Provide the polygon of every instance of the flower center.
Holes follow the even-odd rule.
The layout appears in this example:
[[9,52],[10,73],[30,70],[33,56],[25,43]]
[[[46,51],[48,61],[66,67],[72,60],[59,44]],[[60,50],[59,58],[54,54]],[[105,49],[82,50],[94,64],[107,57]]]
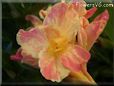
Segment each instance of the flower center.
[[60,38],[56,38],[52,40],[49,41],[50,45],[49,43],[48,49],[49,53],[55,56],[57,56],[64,52],[66,48],[68,45],[68,40],[66,38],[62,37]]

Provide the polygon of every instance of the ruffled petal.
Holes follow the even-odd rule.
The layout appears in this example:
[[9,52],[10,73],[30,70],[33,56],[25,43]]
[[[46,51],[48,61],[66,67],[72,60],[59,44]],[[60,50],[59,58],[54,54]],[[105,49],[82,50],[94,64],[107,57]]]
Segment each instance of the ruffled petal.
[[59,4],[55,4],[50,10],[48,14],[45,18],[43,23],[47,25],[48,24],[49,25],[53,25],[54,24],[55,26],[55,23],[62,23],[60,21],[62,20],[64,15],[65,15],[66,10],[68,7],[66,3],[57,3]]
[[30,55],[34,58],[38,58],[38,54],[41,49],[42,49],[46,42],[46,39],[43,32],[40,30],[36,28],[33,28],[28,31],[25,31],[21,29],[19,31],[17,34],[17,41],[20,46],[21,46],[22,50],[22,52],[28,54],[26,55]]
[[79,16],[77,12],[73,9],[72,4],[66,11],[65,15],[63,21],[62,19],[61,27],[59,28],[61,33],[64,35],[64,33],[66,37],[70,40],[76,39],[75,38],[75,37],[78,31],[81,27],[81,21]]
[[63,80],[63,79],[69,75],[69,70],[67,69],[62,65],[60,60],[53,56],[51,56],[48,54],[45,53],[47,52],[43,52],[41,56],[40,54],[39,65],[40,69],[43,76],[48,80],[59,82]]
[[106,25],[109,18],[109,14],[107,10],[104,11],[104,12],[99,15],[99,16],[94,19],[94,20],[86,29],[88,41],[87,42],[87,49],[89,50],[92,46],[101,33],[103,32],[104,28]]
[[45,19],[43,23],[46,25],[48,25],[54,29],[58,30],[60,33],[61,34],[64,36],[67,36],[67,38],[73,40],[71,39],[75,39],[75,37],[77,33],[77,32],[80,28],[81,27],[80,24],[80,19],[78,14],[75,10],[71,4],[70,6],[65,3],[59,3],[53,6],[48,14]]
[[89,62],[88,61],[90,57],[90,56],[89,52],[85,50],[85,49],[81,47],[76,45],[75,47],[70,49],[61,56],[61,59],[64,66],[72,71],[80,71],[81,69],[81,65],[87,63],[85,62]]
[[89,17],[93,16],[93,14],[98,10],[96,9],[98,8],[94,7],[90,9],[89,9],[86,14],[85,17],[86,18],[91,18]]

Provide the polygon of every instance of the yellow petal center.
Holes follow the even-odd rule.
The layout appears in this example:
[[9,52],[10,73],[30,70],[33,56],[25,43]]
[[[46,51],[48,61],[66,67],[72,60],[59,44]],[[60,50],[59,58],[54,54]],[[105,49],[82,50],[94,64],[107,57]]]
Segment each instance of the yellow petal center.
[[64,37],[58,37],[60,38],[56,38],[49,41],[48,52],[53,55],[56,56],[57,56],[64,52],[68,45],[68,40]]

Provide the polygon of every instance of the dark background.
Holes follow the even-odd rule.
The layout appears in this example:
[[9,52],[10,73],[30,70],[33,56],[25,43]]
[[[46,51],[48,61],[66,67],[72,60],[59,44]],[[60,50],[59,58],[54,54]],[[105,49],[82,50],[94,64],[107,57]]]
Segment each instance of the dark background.
[[[27,27],[31,26],[31,23],[26,21],[25,20],[25,16],[28,14],[33,14],[37,16],[40,9],[44,9],[48,7],[48,6],[53,4],[48,3],[2,3],[2,56],[3,54],[2,59],[2,83],[10,83],[8,84],[15,83],[37,83],[53,83],[50,81],[48,81],[43,78],[40,73],[39,69],[36,69],[24,64],[17,62],[11,61],[10,59],[10,55],[15,53],[16,51],[19,47],[16,41],[16,34],[20,28],[26,29]],[[98,84],[99,83],[113,83],[113,56],[114,38],[114,16],[114,8],[110,7],[108,9],[110,16],[110,18],[106,27],[102,34],[100,36],[97,41],[92,48],[90,52],[91,52],[91,58],[88,64],[88,71]],[[99,7],[96,13],[90,20],[91,21],[99,14],[105,10],[106,8],[102,7]]]

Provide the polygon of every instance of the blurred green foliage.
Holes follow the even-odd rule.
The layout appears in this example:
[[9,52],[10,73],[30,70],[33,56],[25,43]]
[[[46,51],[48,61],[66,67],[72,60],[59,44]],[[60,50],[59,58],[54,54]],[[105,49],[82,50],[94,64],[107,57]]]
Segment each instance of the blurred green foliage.
[[[15,53],[16,51],[19,47],[16,41],[16,34],[20,28],[26,29],[27,27],[31,26],[30,22],[25,21],[25,16],[28,14],[33,14],[37,16],[40,9],[44,9],[51,5],[50,3],[2,3],[2,45],[3,54],[2,61],[2,70],[3,74],[2,79],[3,77],[3,83],[13,83],[17,82],[24,83],[46,83],[52,83],[52,82],[45,80],[40,73],[39,69],[36,69],[31,67],[27,65],[16,62],[10,60],[10,55]],[[114,25],[113,27],[114,19],[113,21],[114,15],[114,8],[110,8],[107,8],[108,9],[110,16],[110,18],[108,23],[104,31],[98,39],[97,41],[92,48],[90,52],[91,52],[91,58],[88,64],[88,70],[97,83],[104,83],[104,82],[108,83],[112,83],[113,81],[113,56],[114,38]],[[99,14],[106,9],[106,8],[101,7],[100,9],[99,7],[96,13],[90,20],[91,21]]]

